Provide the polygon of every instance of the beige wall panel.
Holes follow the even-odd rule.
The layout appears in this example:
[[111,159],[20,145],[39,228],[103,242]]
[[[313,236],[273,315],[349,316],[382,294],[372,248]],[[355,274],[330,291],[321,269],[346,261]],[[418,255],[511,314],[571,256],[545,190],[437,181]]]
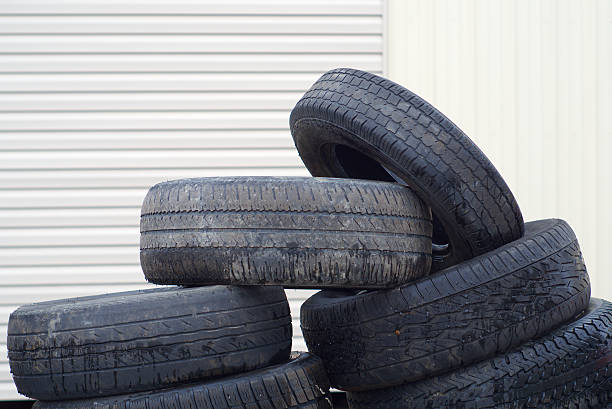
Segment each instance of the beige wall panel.
[[606,0],[388,0],[386,62],[389,76],[434,104],[462,128],[484,151],[502,174],[516,195],[526,220],[556,217],[568,220],[578,235],[592,281],[593,295],[612,299],[612,260],[608,255],[612,242],[612,215],[609,210],[612,191],[610,158],[612,154],[612,110],[610,78],[612,71],[612,1]]

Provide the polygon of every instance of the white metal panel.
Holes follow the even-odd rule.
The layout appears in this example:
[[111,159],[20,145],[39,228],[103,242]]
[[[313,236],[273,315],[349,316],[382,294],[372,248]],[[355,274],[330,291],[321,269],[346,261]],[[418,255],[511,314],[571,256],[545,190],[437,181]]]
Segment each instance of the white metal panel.
[[78,173],[61,170],[38,170],[25,172],[19,171],[7,171],[2,173],[7,177],[0,180],[0,189],[60,189],[68,187],[72,189],[90,189],[94,187],[99,189],[118,188],[145,188],[161,181],[187,178],[225,176],[309,176],[308,172],[302,167],[296,166],[258,166],[250,165],[246,167],[203,167],[192,169],[143,169],[133,170],[129,169],[113,170],[85,170],[81,169]]
[[108,34],[112,35],[123,34],[244,34],[284,34],[291,35],[307,33],[320,34],[350,34],[354,33],[380,35],[380,16],[365,16],[356,20],[353,16],[322,15],[317,17],[288,15],[280,16],[264,16],[255,18],[251,15],[181,16],[152,16],[148,15],[134,16],[65,16],[61,15],[33,16],[0,16],[0,35],[17,34],[29,35],[34,34]]
[[382,5],[380,1],[362,0],[320,0],[304,1],[268,0],[254,2],[249,0],[183,0],[177,1],[159,0],[155,1],[145,0],[59,0],[51,2],[43,0],[5,0],[1,10],[0,14],[19,15],[78,15],[82,14],[95,15],[228,15],[275,15],[279,16],[298,15],[348,15],[352,16],[371,15],[381,16],[382,10]]
[[87,207],[94,208],[107,207],[114,208],[133,207],[140,206],[147,189],[111,189],[89,188],[91,189],[52,189],[48,190],[44,189],[30,190],[12,189],[0,190],[0,210],[11,209],[43,209],[48,208],[63,209],[80,208]]
[[[0,170],[22,170],[43,169],[47,170],[56,169],[66,170],[71,169],[139,169],[172,168],[219,168],[262,167],[266,168],[283,167],[301,167],[300,159],[295,149],[276,149],[267,151],[265,156],[257,151],[232,149],[234,150],[176,150],[170,155],[166,152],[153,150],[131,151],[51,151],[43,152],[37,151],[0,153]],[[133,123],[139,120],[128,118],[125,123]],[[61,119],[53,119],[59,123],[65,124]],[[99,121],[99,126],[103,127],[103,122]],[[108,121],[113,119],[110,113]]]
[[298,53],[278,54],[257,54],[253,53],[237,54],[121,54],[18,54],[4,55],[0,61],[0,72],[22,73],[27,72],[81,72],[136,72],[140,73],[153,72],[293,72],[322,72],[333,66],[359,66],[367,70],[377,72],[382,70],[382,62],[379,53],[361,53],[354,54],[302,54]]
[[41,35],[12,35],[0,36],[0,53],[26,54],[31,53],[51,54],[56,53],[142,53],[316,53],[378,53],[382,47],[381,36],[363,35],[297,35],[293,36],[247,35],[127,35]]
[[[198,111],[271,111],[286,110],[287,106],[293,105],[301,95],[297,92],[209,92],[201,93],[192,91],[183,93],[173,92],[148,92],[144,94],[126,94],[104,91],[105,92],[47,93],[0,93],[0,112],[42,112],[81,111]],[[0,138],[4,139],[4,133]]]
[[612,110],[610,74],[612,70],[612,8],[610,0],[589,0],[578,2],[567,0],[528,0],[506,1],[471,0],[389,0],[388,75],[436,105],[475,140],[500,171],[515,194],[526,220],[556,217],[567,219],[577,234],[591,278],[592,295],[612,299],[612,260],[608,255],[611,242],[612,214],[609,210],[612,191],[610,158],[612,154],[612,124],[609,117]]
[[188,91],[192,92],[202,91],[259,91],[263,92],[291,90],[296,91],[308,88],[320,75],[319,73],[211,73],[204,74],[184,73],[171,73],[155,74],[149,73],[105,74],[32,74],[5,74],[0,77],[0,90],[7,92],[116,92]]
[[[138,245],[126,245],[102,246],[95,243],[87,245],[47,247],[0,248],[1,269],[8,274],[15,267],[27,267],[34,266],[38,267],[51,266],[107,266],[111,267],[117,265],[139,265],[139,256]],[[63,285],[70,285],[80,281],[80,276],[73,276],[70,281],[56,282],[55,290]],[[26,287],[22,289],[12,289],[18,294],[29,293],[30,289]],[[34,280],[30,284],[37,284]],[[104,289],[104,285],[100,290]]]
[[[8,323],[8,319],[11,312],[18,308],[18,305],[15,305],[11,306],[4,306],[0,307],[0,324],[6,324]],[[0,348],[4,348],[4,351],[6,351],[6,345],[4,344],[0,344]],[[6,358],[6,354],[4,354],[0,353],[0,358]]]
[[78,227],[68,228],[63,226],[58,228],[22,229],[3,229],[3,234],[0,238],[0,249],[10,249],[17,248],[21,249],[34,248],[53,248],[60,247],[81,246],[85,243],[95,243],[96,246],[133,246],[134,243],[139,242],[139,232],[130,227]]
[[287,137],[287,129],[283,128],[278,130],[264,129],[240,130],[172,130],[172,138],[168,138],[168,132],[156,130],[106,131],[95,130],[91,131],[67,132],[43,130],[30,132],[0,132],[0,144],[4,151],[47,151],[102,150],[164,150],[187,149],[221,149],[240,148],[247,149],[290,148],[294,146],[292,139]]
[[[142,272],[138,264],[127,265],[101,266],[94,265],[86,266],[42,266],[8,267],[0,269],[0,273],[3,277],[3,285],[10,286],[28,286],[35,282],[38,285],[56,285],[58,282],[63,283],[69,283],[75,281],[75,277],[78,277],[78,283],[90,285],[95,284],[101,285],[116,284],[132,284],[142,281]],[[6,324],[8,321],[8,315],[19,306],[0,307],[0,324]]]
[[4,362],[6,363],[0,363],[0,383],[8,383],[12,382],[12,378],[11,378],[9,366],[8,362]]
[[231,112],[154,112],[148,111],[146,112],[118,112],[88,113],[74,112],[46,113],[0,113],[0,125],[7,131],[72,131],[95,130],[159,130],[212,129],[216,130],[223,129],[233,130],[240,129],[250,130],[255,129],[285,129],[287,113],[281,112],[240,112],[239,114]]
[[[325,70],[341,66],[356,67],[379,73],[383,71],[383,9],[381,0],[290,1],[119,0],[7,0],[0,2],[0,279],[0,400],[18,397],[9,376],[5,339],[9,313],[19,305],[30,302],[146,287],[139,264],[139,209],[148,187],[160,181],[188,177],[236,175],[308,175],[296,152],[288,128],[288,113],[303,93]],[[294,350],[306,349],[299,330],[299,306],[313,291],[287,290],[293,314]]]

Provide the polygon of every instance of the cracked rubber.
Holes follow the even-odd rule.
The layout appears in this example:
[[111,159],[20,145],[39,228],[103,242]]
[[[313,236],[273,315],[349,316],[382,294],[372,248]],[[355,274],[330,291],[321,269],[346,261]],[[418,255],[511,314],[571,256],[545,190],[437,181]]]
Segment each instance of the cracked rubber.
[[432,209],[434,224],[434,250],[432,271],[436,271],[492,250],[522,236],[524,227],[521,212],[510,190],[495,168],[483,153],[456,125],[423,99],[391,81],[363,71],[343,68],[327,72],[307,91],[291,112],[290,125],[295,144],[304,163],[313,176],[345,177],[403,182],[412,188]]
[[329,384],[321,360],[315,356],[307,353],[294,353],[289,362],[256,371],[241,374],[204,383],[195,383],[174,388],[142,393],[91,399],[57,402],[36,402],[33,407],[37,409],[131,409],[137,408],[156,409],[276,409],[332,409],[328,394]]
[[561,220],[550,219],[527,223],[525,236],[496,250],[433,274],[412,284],[389,290],[358,293],[336,290],[321,291],[307,300],[301,307],[301,327],[308,349],[323,359],[333,388],[355,391],[377,389],[414,381],[485,359],[543,334],[575,316],[588,306],[590,295],[589,280],[575,235],[567,223]]
[[275,285],[297,288],[349,287],[360,288],[386,288],[396,286],[426,275],[431,267],[431,241],[432,227],[430,210],[410,189],[395,183],[360,180],[301,177],[223,177],[190,179],[161,183],[151,188],[143,202],[141,220],[141,265],[147,281],[159,284],[198,285],[202,284]]
[[247,288],[220,286],[193,288],[163,288],[53,301],[23,306],[11,314],[8,326],[8,352],[11,371],[19,393],[35,399],[60,400],[110,395],[147,390],[247,371],[286,361],[290,355],[292,330],[289,306],[282,287]]
[[512,351],[463,369],[419,382],[382,390],[347,394],[350,409],[439,409],[446,408],[479,409],[491,408],[500,409],[542,408],[555,409],[604,409],[612,406],[612,304],[604,300],[592,299],[587,313],[581,318],[541,338],[527,343]]

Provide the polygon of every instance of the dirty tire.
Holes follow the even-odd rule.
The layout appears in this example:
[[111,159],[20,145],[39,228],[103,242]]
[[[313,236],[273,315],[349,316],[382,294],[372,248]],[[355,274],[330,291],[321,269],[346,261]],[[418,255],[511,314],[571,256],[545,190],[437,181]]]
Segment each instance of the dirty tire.
[[304,409],[332,409],[328,394],[329,384],[321,360],[315,356],[307,353],[295,353],[290,362],[205,383],[198,383],[149,392],[92,399],[57,402],[36,402],[33,408],[42,409],[128,409],[133,408],[164,409],[168,408],[179,409],[283,409],[287,408]]
[[434,221],[434,237],[433,272],[492,250],[522,236],[524,227],[521,212],[509,188],[492,164],[473,142],[454,124],[434,107],[403,87],[388,80],[363,71],[343,68],[327,72],[308,90],[291,112],[290,125],[295,144],[303,161],[313,176],[329,176],[392,181],[397,180],[409,184],[432,209]]
[[430,209],[409,189],[395,183],[358,180],[301,177],[224,177],[191,179],[161,183],[151,188],[143,203],[141,221],[141,265],[147,280],[159,284],[197,285],[202,284],[273,285],[313,288],[331,287],[384,288],[396,286],[423,276],[430,271],[432,226]]
[[282,287],[245,288],[220,286],[193,288],[163,288],[53,301],[23,306],[11,314],[8,326],[8,353],[13,378],[19,392],[31,398],[45,400],[60,400],[109,395],[148,390],[188,382],[239,373],[286,361],[290,355],[292,330],[289,306]]
[[543,337],[525,344],[510,352],[460,370],[414,383],[377,391],[354,393],[348,393],[349,406],[353,409],[381,409],[476,408],[516,409],[527,408],[571,409],[602,409],[612,405],[612,304],[603,300],[593,299],[586,314],[581,318]]
[[575,235],[565,221],[552,219],[527,223],[525,237],[489,253],[436,273],[415,283],[390,290],[359,293],[336,290],[321,291],[307,300],[301,307],[301,327],[308,349],[323,359],[332,385],[340,389],[354,391],[383,388],[414,381],[485,359],[543,334],[575,316],[589,305],[590,289],[588,277]]

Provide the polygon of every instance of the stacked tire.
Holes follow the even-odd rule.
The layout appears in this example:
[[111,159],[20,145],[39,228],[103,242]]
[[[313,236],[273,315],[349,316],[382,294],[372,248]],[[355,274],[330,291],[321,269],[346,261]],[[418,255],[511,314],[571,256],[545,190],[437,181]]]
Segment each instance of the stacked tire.
[[306,353],[290,357],[291,341],[291,319],[285,295],[281,287],[246,288],[223,286],[188,288],[163,288],[47,302],[23,306],[10,316],[8,342],[11,370],[19,392],[29,397],[42,400],[34,405],[38,408],[126,408],[139,407],[162,408],[231,408],[274,403],[279,407],[295,407],[324,408],[325,392],[328,388],[326,376],[318,359]]
[[[322,75],[291,112],[290,126],[297,149],[314,178],[234,177],[186,179],[153,185],[144,199],[141,215],[141,264],[146,279],[162,288],[46,302],[21,307],[10,316],[8,338],[10,367],[19,392],[36,400],[37,408],[134,408],[305,409],[332,408],[329,387],[346,391],[350,408],[605,408],[612,400],[612,303],[590,298],[589,280],[575,235],[567,223],[554,219],[525,223],[509,187],[479,148],[445,116],[410,91],[381,77],[353,69],[337,69]],[[322,288],[301,306],[301,326],[309,352],[291,353],[291,315],[283,288]]]
[[294,141],[307,168],[314,175],[398,182],[414,191],[433,212],[432,274],[389,289],[366,291],[351,288],[321,291],[306,301],[301,308],[301,327],[309,350],[323,359],[332,387],[345,390],[352,409],[405,408],[605,408],[612,404],[612,303],[590,298],[589,280],[576,237],[566,221],[552,219],[524,223],[513,194],[488,159],[461,130],[433,106],[401,86],[383,78],[359,70],[337,69],[324,74],[304,95],[292,112],[290,122]]

